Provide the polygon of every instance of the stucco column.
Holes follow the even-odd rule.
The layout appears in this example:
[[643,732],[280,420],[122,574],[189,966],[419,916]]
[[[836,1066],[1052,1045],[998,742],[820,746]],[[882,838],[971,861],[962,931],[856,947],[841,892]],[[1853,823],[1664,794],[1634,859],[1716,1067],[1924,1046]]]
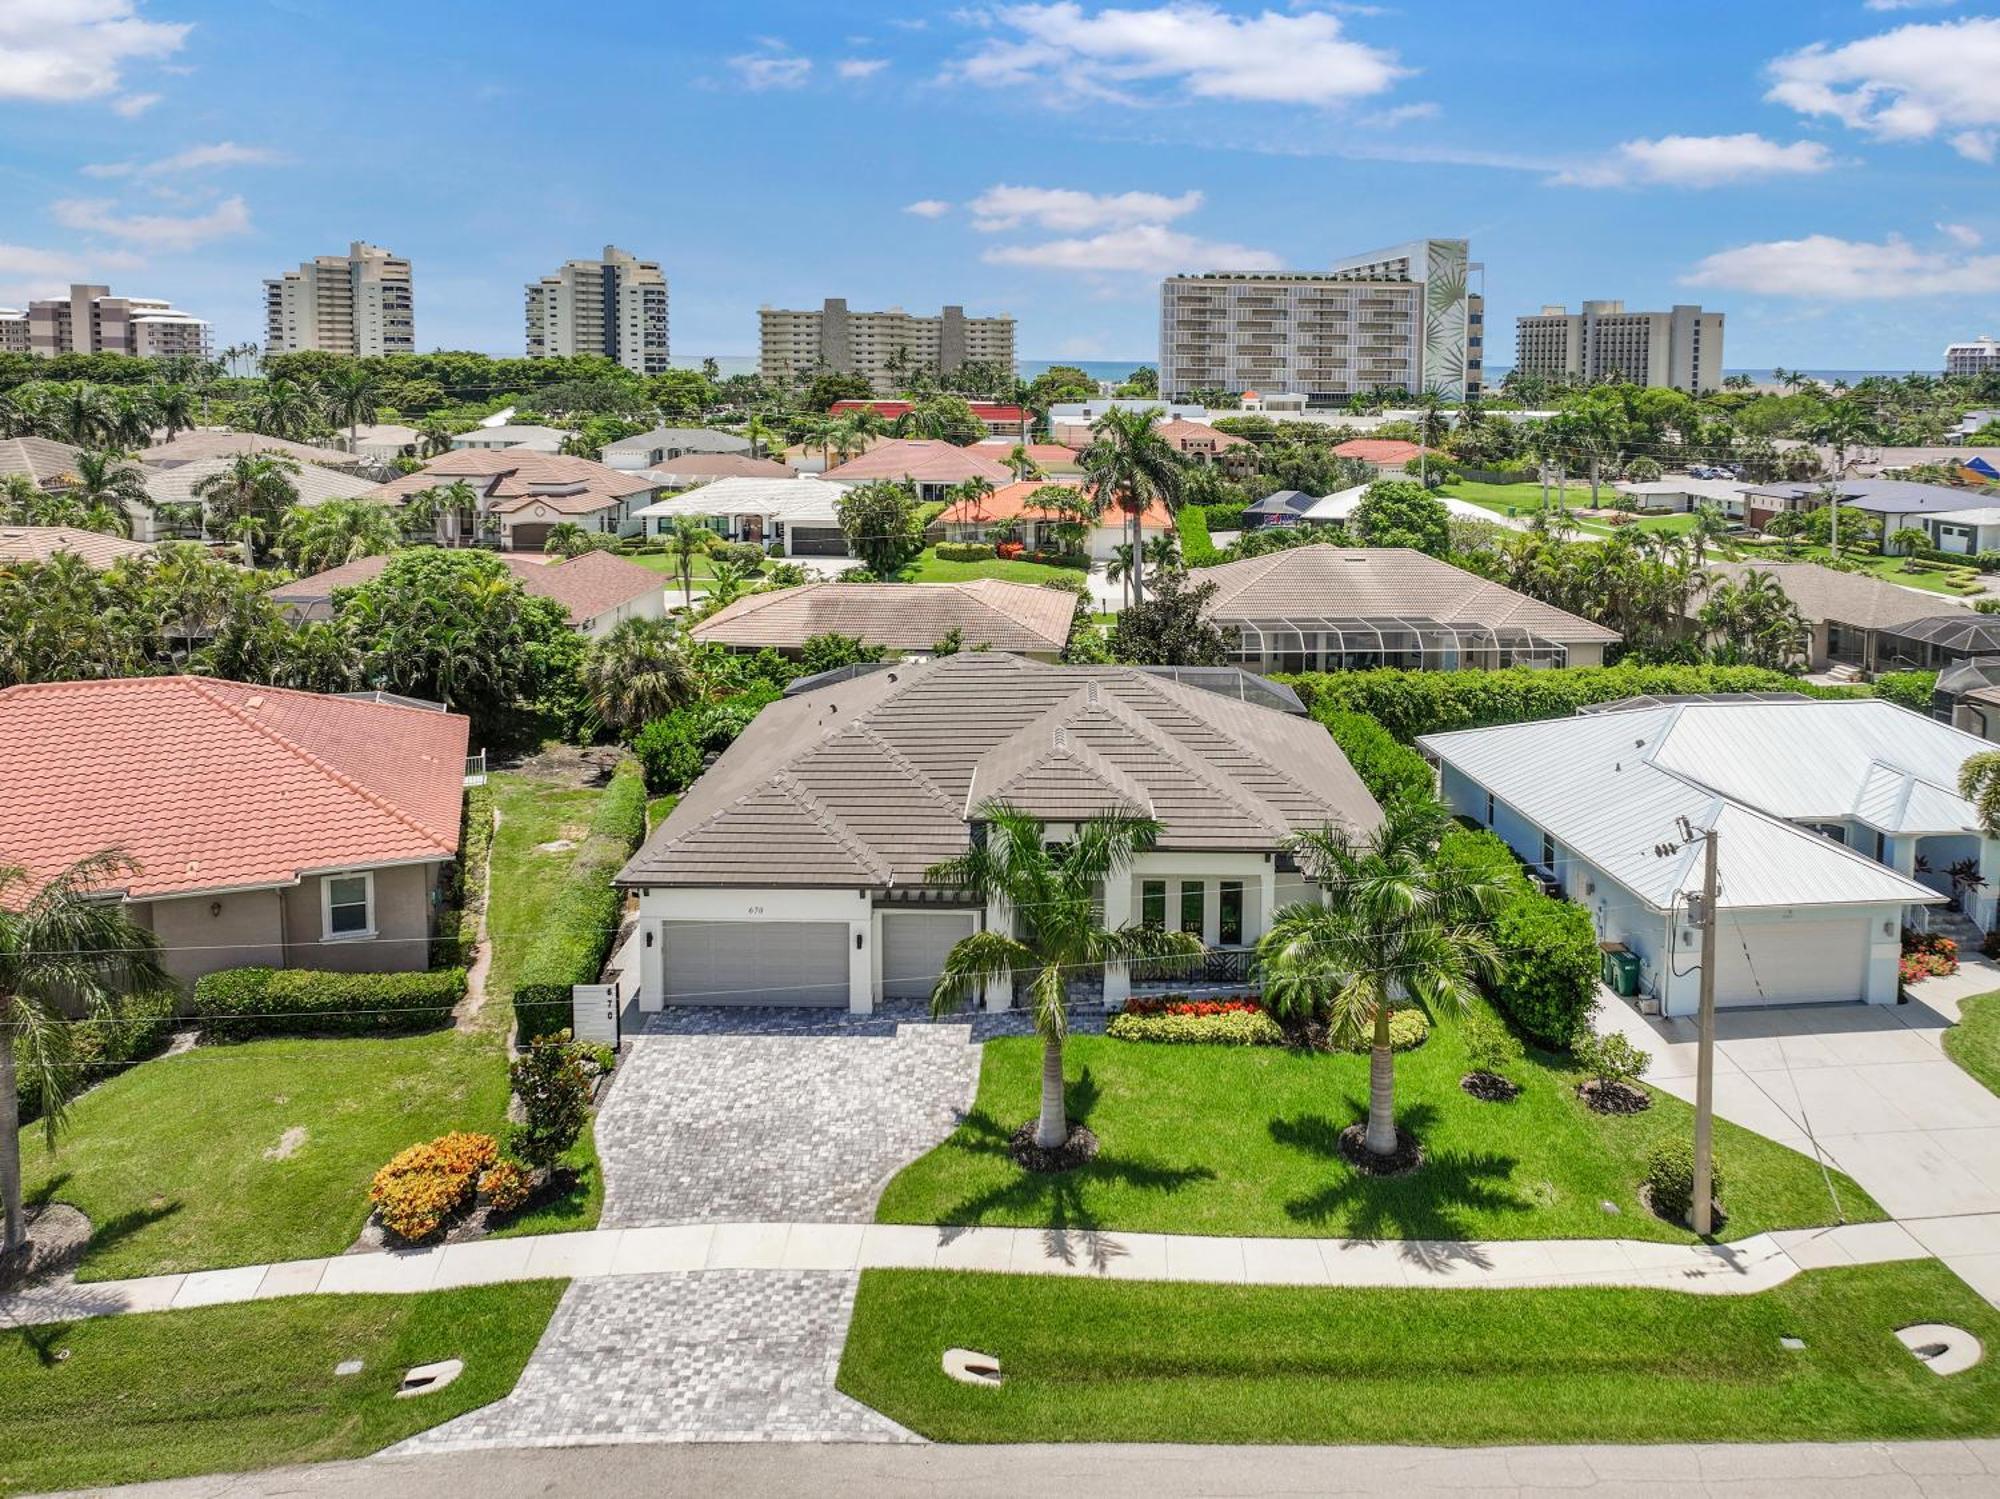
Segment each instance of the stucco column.
[[[989,1011],[1004,1010],[1012,1006],[1012,975],[1010,971],[990,978],[986,981],[983,994],[983,1008]],[[1004,900],[997,896],[989,897],[985,913],[984,930],[1011,934],[1012,928],[1011,914]]]
[[1974,922],[1983,932],[1992,930],[1995,924],[1996,912],[1996,896],[2000,896],[2000,840],[1984,838],[1980,842],[1979,871],[1987,883],[1974,894],[1972,911],[1968,913]]
[[648,910],[646,898],[642,893],[640,910],[641,922],[640,983],[639,1008],[643,1011],[659,1011],[663,1006],[664,976],[664,924],[657,912]]
[[848,955],[849,959],[849,1006],[851,1014],[873,1013],[880,968],[876,954],[879,923],[868,891],[856,891],[859,908],[849,921]]
[[1206,879],[1202,881],[1204,889],[1202,941],[1204,945],[1212,949],[1220,944],[1220,880]]
[[1255,912],[1247,915],[1245,939],[1253,945],[1269,930],[1275,918],[1277,907],[1275,865],[1268,863],[1259,875],[1257,887],[1257,904]]
[[[1114,932],[1133,922],[1133,893],[1136,875],[1129,870],[1106,881],[1103,895],[1105,928]],[[1130,965],[1122,963],[1107,963],[1103,975],[1103,1005],[1108,1010],[1121,1008],[1131,994]]]

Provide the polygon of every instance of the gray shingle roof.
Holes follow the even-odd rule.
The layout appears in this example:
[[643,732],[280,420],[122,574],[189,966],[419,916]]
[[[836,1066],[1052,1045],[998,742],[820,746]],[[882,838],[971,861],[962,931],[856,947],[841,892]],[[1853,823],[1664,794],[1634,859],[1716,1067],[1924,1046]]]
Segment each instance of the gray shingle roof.
[[752,445],[748,439],[733,433],[708,428],[660,427],[612,442],[601,449],[600,456],[612,453],[644,453],[656,450],[677,450],[684,453],[748,453]]
[[1076,605],[1076,595],[1037,584],[1020,584],[994,578],[946,584],[811,584],[743,597],[694,627],[694,638],[738,647],[796,647],[814,635],[837,633],[859,638],[867,644],[901,652],[926,652],[956,627],[966,647],[1041,654],[1059,653],[1066,644]]
[[1379,820],[1379,810],[1323,728],[1310,721],[1127,668],[1052,666],[998,653],[968,653],[851,678],[771,705],[694,786],[619,876],[623,884],[649,886],[875,887],[922,884],[924,869],[967,848],[969,807],[1001,793],[1053,821],[1123,805],[1149,810],[1163,824],[1160,849],[1271,851],[1287,833],[1330,823],[1363,832]]
[[[1720,580],[1738,581],[1752,571],[1771,575],[1809,623],[1831,620],[1861,628],[1889,628],[1968,608],[1946,595],[1916,592],[1865,573],[1846,573],[1811,562],[1773,562],[1743,563],[1711,562],[1706,570]],[[1689,614],[1697,613],[1706,599],[1692,599]]]

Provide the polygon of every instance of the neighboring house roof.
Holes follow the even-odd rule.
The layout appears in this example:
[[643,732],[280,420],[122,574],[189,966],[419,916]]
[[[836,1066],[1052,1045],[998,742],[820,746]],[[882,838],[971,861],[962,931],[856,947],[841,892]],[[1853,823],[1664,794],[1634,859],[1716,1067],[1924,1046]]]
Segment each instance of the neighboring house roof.
[[18,474],[28,475],[40,486],[62,477],[74,475],[77,460],[84,449],[35,435],[0,439],[0,478]]
[[262,434],[204,430],[192,430],[181,433],[170,441],[149,446],[134,455],[141,463],[153,468],[164,469],[207,459],[232,457],[241,453],[262,452],[282,453],[301,462],[336,468],[353,468],[364,461],[361,456]]
[[1947,613],[1937,612],[1924,618],[1888,628],[1889,632],[1902,639],[1930,645],[1940,649],[1974,655],[1993,655],[2000,652],[2000,618],[1963,609]]
[[154,550],[151,545],[132,541],[119,536],[60,526],[51,527],[0,525],[0,565],[45,563],[58,553],[70,553],[93,568],[102,570],[125,558],[148,555]]
[[657,450],[675,449],[683,453],[748,453],[752,445],[748,439],[733,433],[709,428],[660,427],[618,440],[600,450],[600,457],[615,453],[645,454]]
[[463,716],[190,676],[21,685],[0,692],[0,847],[36,881],[99,849],[120,848],[140,866],[123,884],[134,900],[188,893],[291,885],[311,873],[456,857],[469,722]]
[[[1321,498],[1311,504],[1298,518],[1307,521],[1347,521],[1365,497],[1370,484],[1362,484]],[[1520,515],[1511,517],[1450,495],[1434,494],[1430,497],[1441,504],[1452,518],[1481,522],[1521,530],[1529,529],[1531,522]]]
[[1399,439],[1357,438],[1335,445],[1331,450],[1334,455],[1386,466],[1399,466],[1415,460],[1425,449],[1417,443]]
[[1968,526],[1991,526],[2000,525],[2000,507],[1990,506],[1980,506],[1957,510],[1927,512],[1928,519]]
[[[1417,743],[1659,910],[1701,887],[1701,846],[1676,838],[1677,819],[1719,830],[1720,905],[1738,909],[1937,901],[1938,893],[1793,822],[1855,818],[1893,834],[1967,831],[1977,826],[1973,810],[1949,789],[1965,756],[1990,747],[1982,740],[1876,699],[1842,702],[1692,703],[1421,736]],[[1671,858],[1654,853],[1665,842],[1679,845]]]
[[627,885],[825,887],[923,886],[925,869],[968,848],[970,811],[996,795],[1051,820],[1069,820],[1132,805],[1161,821],[1161,850],[1274,850],[1289,833],[1332,823],[1361,834],[1377,824],[1380,812],[1324,729],[1314,722],[1128,668],[1052,666],[1005,654],[975,652],[893,667],[833,683],[771,705],[694,785],[618,878]]
[[[1978,493],[1955,487],[1900,480],[1874,479],[1845,479],[1835,484],[1840,504],[1865,511],[1888,514],[1928,513],[1963,509]],[[1783,500],[1809,500],[1817,502],[1827,489],[1825,480],[1806,483],[1785,483],[1750,486],[1745,489],[1746,495]]]
[[1154,430],[1160,437],[1177,446],[1192,442],[1210,442],[1221,448],[1248,446],[1247,439],[1223,432],[1206,423],[1182,418],[1173,418],[1156,424]]
[[[1040,489],[1062,482],[1057,480],[1031,480],[1004,484],[979,501],[959,500],[939,514],[938,521],[955,524],[978,525],[1022,519],[1047,519],[1055,513],[1030,501]],[[1173,527],[1173,518],[1160,501],[1152,500],[1142,518],[1142,528],[1167,530]],[[1107,512],[1099,516],[1098,525],[1118,525],[1127,523],[1123,512]],[[1079,488],[1077,484],[1061,484],[1065,488]]]
[[1224,625],[1299,623],[1310,631],[1318,622],[1395,624],[1433,622],[1463,629],[1515,631],[1556,644],[1614,643],[1622,637],[1610,630],[1416,551],[1404,548],[1344,548],[1316,543],[1192,571],[1192,583],[1215,583],[1219,588],[1204,612]]
[[1049,409],[1050,425],[1074,426],[1094,423],[1109,410],[1140,411],[1150,410],[1174,419],[1204,420],[1211,414],[1205,406],[1189,403],[1174,403],[1154,398],[1096,398],[1086,402],[1053,404]]
[[[849,398],[835,401],[828,409],[830,415],[836,416],[863,409],[872,409],[886,420],[894,420],[914,410],[914,402],[891,398],[866,400]],[[1020,405],[975,400],[967,403],[976,418],[984,422],[1022,422],[1027,414]]]
[[422,468],[371,491],[369,497],[399,504],[412,494],[463,479],[472,485],[492,513],[510,513],[538,501],[565,515],[588,514],[608,508],[631,495],[648,492],[658,487],[646,474],[615,470],[588,459],[518,448],[458,450],[427,460]]
[[782,463],[766,458],[752,458],[744,453],[690,453],[663,460],[657,467],[646,471],[649,477],[660,486],[689,486],[717,478],[736,477],[782,479],[794,477],[794,470]]
[[1641,499],[1652,496],[1664,497],[1690,495],[1718,503],[1738,501],[1751,486],[1742,480],[1724,480],[1681,476],[1652,481],[1617,481],[1613,487],[1618,491]]
[[1044,468],[1075,468],[1080,457],[1077,450],[1062,444],[1052,443],[1036,443],[1016,444],[1006,439],[996,439],[985,439],[972,445],[971,451],[1005,465],[1009,454],[1018,446],[1023,447],[1032,463]]
[[[380,485],[351,471],[340,471],[301,461],[296,471],[283,475],[298,493],[299,503],[312,507],[330,500],[375,497]],[[227,471],[235,461],[234,456],[200,459],[165,468],[141,467],[148,495],[155,505],[198,503],[194,487],[209,476]]]
[[[1810,624],[1830,620],[1860,628],[1888,629],[1958,610],[1971,616],[1967,607],[1942,595],[1919,593],[1865,573],[1847,573],[1808,562],[1739,563],[1711,561],[1705,570],[1714,578],[1738,581],[1752,571],[1772,576]],[[1690,599],[1689,616],[1697,615],[1705,599]]]
[[535,424],[505,424],[491,427],[480,427],[457,435],[452,439],[454,446],[489,448],[522,447],[553,453],[570,434],[563,430]]
[[1269,493],[1245,507],[1245,514],[1252,514],[1294,517],[1301,515],[1318,501],[1316,497],[1302,490],[1286,489]]
[[784,522],[815,526],[832,526],[838,523],[835,507],[845,496],[845,488],[812,476],[777,479],[721,478],[682,494],[665,497],[639,509],[634,515],[646,518],[743,514],[767,516]]
[[[625,603],[665,589],[663,575],[603,550],[593,550],[566,560],[547,560],[519,553],[496,553],[528,594],[554,599],[567,609],[571,624],[579,628]],[[392,558],[377,554],[274,587],[269,595],[273,602],[303,620],[330,618],[333,592],[339,588],[358,586],[382,575]]]
[[[415,444],[422,440],[422,435],[417,429],[404,424],[388,423],[360,424],[353,430],[356,446],[399,447]],[[347,437],[346,432],[344,428],[336,435],[343,440]]]
[[944,584],[859,584],[836,582],[807,585],[745,596],[698,624],[692,632],[695,639],[742,647],[796,647],[811,637],[834,632],[895,651],[924,652],[958,628],[964,647],[1027,653],[1058,653],[1066,645],[1077,602],[1076,594],[1059,589],[987,578]]
[[883,479],[905,480],[922,483],[956,483],[980,476],[998,485],[1012,480],[1012,475],[1003,462],[941,440],[917,439],[892,439],[872,446],[868,451],[827,471],[823,478],[830,482],[860,483]]

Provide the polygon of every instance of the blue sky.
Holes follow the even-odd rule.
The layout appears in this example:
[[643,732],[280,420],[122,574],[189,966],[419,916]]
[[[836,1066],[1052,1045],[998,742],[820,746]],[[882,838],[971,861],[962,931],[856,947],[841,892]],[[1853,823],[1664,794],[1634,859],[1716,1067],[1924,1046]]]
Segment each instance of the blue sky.
[[261,337],[261,278],[367,238],[414,260],[418,344],[520,353],[522,283],[611,242],[663,263],[670,281],[675,356],[754,353],[757,307],[845,295],[852,305],[1013,312],[1023,358],[1153,358],[1159,275],[1170,269],[1323,265],[1335,256],[1421,235],[1466,236],[1485,267],[1492,361],[1509,362],[1516,313],[1597,296],[1648,307],[1693,300],[1726,311],[1731,367],[1931,368],[1949,339],[2000,330],[2000,215],[1991,208],[2000,118],[2000,21],[1967,0],[1709,3],[1151,4],[1151,0],[944,7],[903,2],[531,5],[510,0],[0,0],[0,303],[92,278],[211,317],[222,341]]

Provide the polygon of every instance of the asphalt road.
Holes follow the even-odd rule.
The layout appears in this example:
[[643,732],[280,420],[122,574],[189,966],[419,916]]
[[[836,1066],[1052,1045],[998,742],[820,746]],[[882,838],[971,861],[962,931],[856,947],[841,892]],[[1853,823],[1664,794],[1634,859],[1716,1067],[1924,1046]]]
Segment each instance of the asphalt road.
[[673,1445],[546,1448],[361,1461],[174,1481],[109,1491],[125,1499],[438,1499],[458,1495],[508,1499],[574,1494],[753,1499],[806,1493],[817,1499],[904,1499],[947,1494],[954,1499],[1180,1499],[1184,1496],[1428,1496],[1589,1495],[1596,1499],[1741,1496],[1746,1499],[1816,1499],[1822,1496],[1924,1496],[1929,1499],[2000,1495],[2000,1440],[1971,1442],[1769,1446],[1529,1447],[1475,1449],[1113,1446],[919,1447],[802,1444],[749,1446]]

